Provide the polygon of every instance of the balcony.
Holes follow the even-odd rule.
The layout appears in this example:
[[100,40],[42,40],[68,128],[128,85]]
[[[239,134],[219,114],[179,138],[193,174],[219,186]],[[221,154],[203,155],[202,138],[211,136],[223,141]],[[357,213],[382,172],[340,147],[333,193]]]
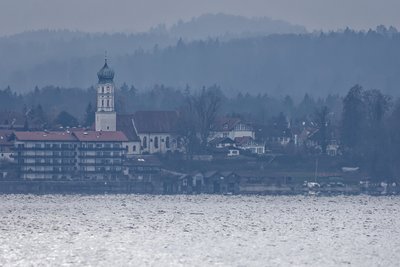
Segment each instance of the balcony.
[[77,163],[65,163],[67,162],[61,163],[27,163],[23,162],[25,163],[19,163],[19,165],[30,166],[47,166],[51,167],[56,166],[73,166]]
[[106,167],[111,166],[117,166],[121,167],[122,165],[122,163],[89,163],[79,162],[78,164],[81,166],[98,166],[98,167],[102,166]]
[[15,151],[75,151],[76,149],[75,147],[69,148],[71,147],[17,147],[16,146]]
[[78,147],[78,151],[123,151],[126,149],[122,147],[115,148],[117,147],[95,147],[91,148],[83,147]]
[[74,158],[77,156],[73,155],[67,155],[69,156],[63,155],[14,155],[14,158],[45,158]]
[[117,156],[113,155],[106,155],[108,156],[102,155],[79,155],[79,158],[87,158],[92,159],[101,158],[116,159],[114,158],[121,159],[122,159],[122,155]]

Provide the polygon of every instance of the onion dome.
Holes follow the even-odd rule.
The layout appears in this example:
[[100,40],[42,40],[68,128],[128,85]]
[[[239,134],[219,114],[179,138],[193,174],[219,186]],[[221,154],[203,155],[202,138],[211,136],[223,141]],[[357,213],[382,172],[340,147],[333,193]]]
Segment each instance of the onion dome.
[[104,66],[99,70],[97,74],[99,81],[100,84],[108,83],[112,83],[113,82],[114,74],[115,74],[112,68],[108,67],[107,63],[107,60],[106,58]]

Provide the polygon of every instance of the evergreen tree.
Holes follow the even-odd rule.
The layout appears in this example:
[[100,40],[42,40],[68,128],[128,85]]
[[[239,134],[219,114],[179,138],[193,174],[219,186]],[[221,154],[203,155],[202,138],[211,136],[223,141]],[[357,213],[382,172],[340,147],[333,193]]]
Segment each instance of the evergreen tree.
[[365,118],[365,108],[363,100],[363,90],[361,86],[357,85],[353,86],[346,96],[343,101],[342,126],[342,143],[349,148],[355,148],[359,142],[361,137]]
[[61,111],[58,115],[54,121],[54,124],[63,126],[64,127],[74,127],[78,126],[78,120],[73,116],[67,112],[65,111]]
[[85,118],[84,125],[88,127],[89,127],[94,124],[95,120],[95,110],[92,105],[91,102],[89,102],[86,108],[85,113]]

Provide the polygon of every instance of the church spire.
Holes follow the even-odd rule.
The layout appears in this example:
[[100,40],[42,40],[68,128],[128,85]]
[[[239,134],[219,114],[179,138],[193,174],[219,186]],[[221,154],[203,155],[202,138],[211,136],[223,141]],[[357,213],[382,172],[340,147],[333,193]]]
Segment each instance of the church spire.
[[97,87],[97,104],[96,121],[95,125],[96,131],[115,131],[116,129],[115,97],[114,95],[115,91],[115,86],[113,81],[114,75],[114,71],[108,66],[107,61],[107,52],[105,52],[105,61],[104,65],[97,74],[99,80]]

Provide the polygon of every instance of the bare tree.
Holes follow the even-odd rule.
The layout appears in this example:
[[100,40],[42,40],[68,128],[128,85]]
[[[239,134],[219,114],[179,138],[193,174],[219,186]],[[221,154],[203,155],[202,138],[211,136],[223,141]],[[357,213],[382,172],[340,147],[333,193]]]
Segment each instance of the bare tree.
[[207,89],[203,87],[202,91],[198,95],[194,96],[193,101],[194,111],[196,112],[197,122],[197,127],[200,138],[202,148],[206,147],[208,138],[211,130],[211,128],[215,121],[217,115],[220,108],[222,99],[221,97],[221,93],[218,87],[214,86]]
[[187,153],[190,154],[206,147],[209,135],[219,110],[222,99],[222,94],[219,88],[214,86],[207,89],[203,87],[201,91],[196,94],[192,94],[188,91],[186,95],[185,104],[180,111],[179,128],[179,132],[183,140]]
[[328,117],[329,113],[328,107],[325,106],[318,110],[317,110],[315,114],[317,122],[318,130],[319,130],[318,135],[319,143],[321,147],[323,155],[324,154],[326,154],[326,150],[329,142],[329,136],[328,129],[329,121]]

